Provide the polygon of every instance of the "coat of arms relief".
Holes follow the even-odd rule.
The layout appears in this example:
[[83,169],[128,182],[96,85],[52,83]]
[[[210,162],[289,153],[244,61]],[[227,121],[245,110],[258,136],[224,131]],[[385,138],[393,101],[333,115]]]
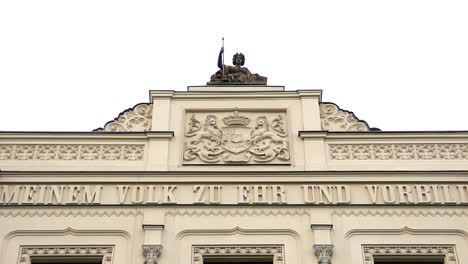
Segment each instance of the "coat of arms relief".
[[282,164],[290,164],[290,158],[287,127],[286,122],[286,112],[262,112],[246,111],[242,112],[236,109],[233,111],[222,111],[209,113],[194,111],[188,111],[185,116],[186,124],[185,131],[184,158],[184,164],[201,164],[205,163],[218,164],[259,164],[263,163]]

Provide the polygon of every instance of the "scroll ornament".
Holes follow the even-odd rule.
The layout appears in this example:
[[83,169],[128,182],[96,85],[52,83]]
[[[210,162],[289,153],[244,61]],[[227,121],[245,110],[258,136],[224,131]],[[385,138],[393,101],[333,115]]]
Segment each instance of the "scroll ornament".
[[286,128],[281,113],[270,121],[266,116],[258,116],[255,121],[254,125],[248,126],[251,121],[249,117],[241,115],[236,109],[232,115],[222,118],[225,127],[219,127],[218,115],[207,115],[203,123],[203,125],[193,114],[188,120],[186,127],[186,139],[184,153],[184,161],[191,161],[197,158],[206,163],[264,163],[273,161],[276,159],[283,162],[290,159]]
[[369,131],[370,129],[368,125],[365,121],[361,120],[356,117],[353,112],[348,111],[340,109],[336,104],[330,103],[320,103],[320,115],[322,130],[333,131]]
[[152,104],[147,104],[141,103],[130,109],[128,109],[119,114],[119,116],[112,121],[108,122],[103,128],[99,128],[93,131],[106,132],[139,132],[148,131],[151,129],[152,117]]

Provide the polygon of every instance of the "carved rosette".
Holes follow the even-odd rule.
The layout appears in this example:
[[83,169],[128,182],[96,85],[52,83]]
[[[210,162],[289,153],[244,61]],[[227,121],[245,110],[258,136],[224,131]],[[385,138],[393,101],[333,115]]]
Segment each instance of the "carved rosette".
[[162,247],[161,245],[143,245],[143,255],[145,258],[145,264],[157,264],[157,258],[160,256]]
[[330,103],[320,103],[320,115],[322,130],[333,131],[369,131],[370,129],[368,125],[365,121],[361,120],[356,117],[353,112],[348,111],[340,109],[336,104]]
[[193,112],[186,113],[186,120],[184,154],[184,163],[193,164],[202,163],[221,164],[225,163],[248,164],[262,163],[289,164],[290,159],[288,133],[286,123],[286,113],[281,111],[273,112],[256,112],[248,111],[241,113],[237,110],[227,112],[217,112],[213,113]]
[[148,131],[151,129],[152,117],[152,104],[139,104],[134,107],[126,110],[119,114],[119,116],[112,121],[109,122],[102,128],[95,129],[94,131],[109,132],[139,132]]
[[329,244],[316,244],[318,245],[314,245],[314,251],[316,258],[317,256],[318,264],[331,264],[331,258],[333,254],[333,245]]

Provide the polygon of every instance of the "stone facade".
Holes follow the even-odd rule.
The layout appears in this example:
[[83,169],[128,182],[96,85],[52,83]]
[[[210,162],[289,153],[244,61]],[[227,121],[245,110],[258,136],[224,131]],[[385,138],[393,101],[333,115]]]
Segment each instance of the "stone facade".
[[51,263],[84,258],[105,264],[150,263],[194,264],[248,261],[254,263],[335,263],[372,264],[382,259],[411,257],[451,264],[463,263],[467,259],[468,231],[468,132],[385,132],[371,127],[353,113],[334,104],[321,101],[321,90],[287,91],[278,86],[190,86],[186,92],[150,91],[150,103],[139,104],[125,111],[96,131],[85,133],[0,132],[0,263]]

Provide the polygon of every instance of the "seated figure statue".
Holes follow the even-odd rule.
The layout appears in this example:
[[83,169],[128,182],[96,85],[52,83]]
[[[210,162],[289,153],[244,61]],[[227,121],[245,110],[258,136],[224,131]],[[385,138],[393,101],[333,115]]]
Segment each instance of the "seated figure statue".
[[267,78],[256,74],[252,74],[247,67],[242,67],[245,62],[245,56],[241,53],[236,53],[233,57],[233,62],[234,66],[223,65],[222,56],[224,52],[224,48],[221,48],[218,58],[218,67],[221,69],[211,76],[211,81],[206,84],[211,85],[226,85],[247,84],[266,85],[267,81]]

